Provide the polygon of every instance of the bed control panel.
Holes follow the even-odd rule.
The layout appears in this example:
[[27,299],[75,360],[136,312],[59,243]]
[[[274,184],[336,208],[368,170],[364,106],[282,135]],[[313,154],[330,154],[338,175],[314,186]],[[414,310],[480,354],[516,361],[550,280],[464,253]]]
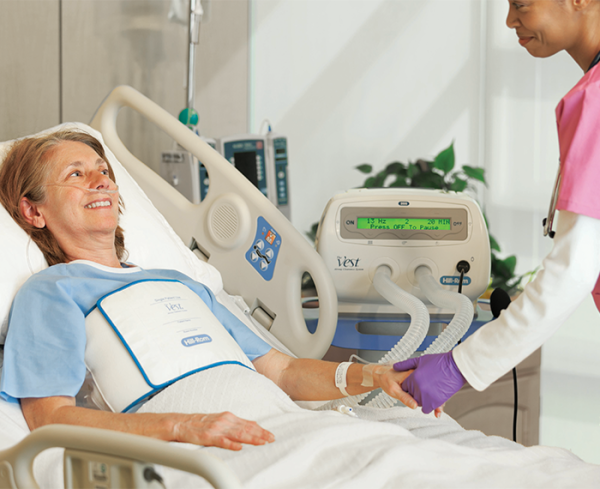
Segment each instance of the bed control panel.
[[246,259],[261,276],[267,281],[272,279],[277,259],[282,242],[282,240],[278,232],[261,216],[257,220],[257,231],[251,247],[246,254]]

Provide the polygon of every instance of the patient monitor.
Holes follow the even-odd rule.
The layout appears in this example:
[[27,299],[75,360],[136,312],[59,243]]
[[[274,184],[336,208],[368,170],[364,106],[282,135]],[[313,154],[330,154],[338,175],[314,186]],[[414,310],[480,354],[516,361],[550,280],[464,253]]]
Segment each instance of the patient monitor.
[[283,135],[274,133],[270,128],[266,135],[255,135],[251,134],[226,137],[219,140],[219,152],[245,176],[289,219],[290,215],[290,205],[288,179],[288,159],[287,138]]
[[[205,166],[190,152],[176,144],[176,148],[168,151],[163,151],[161,154],[160,175],[189,200],[195,204],[200,203],[206,196],[209,185],[208,175]],[[213,148],[216,148],[216,141],[210,138],[198,136],[205,142]]]

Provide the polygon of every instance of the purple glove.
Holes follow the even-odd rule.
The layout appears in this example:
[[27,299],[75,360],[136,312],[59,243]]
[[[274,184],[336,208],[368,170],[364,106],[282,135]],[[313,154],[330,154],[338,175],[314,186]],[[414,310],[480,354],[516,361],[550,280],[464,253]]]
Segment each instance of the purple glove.
[[441,406],[461,388],[466,382],[453,359],[452,352],[448,353],[425,355],[393,364],[394,371],[416,370],[402,383],[402,389],[413,397],[422,408],[422,410],[426,415]]

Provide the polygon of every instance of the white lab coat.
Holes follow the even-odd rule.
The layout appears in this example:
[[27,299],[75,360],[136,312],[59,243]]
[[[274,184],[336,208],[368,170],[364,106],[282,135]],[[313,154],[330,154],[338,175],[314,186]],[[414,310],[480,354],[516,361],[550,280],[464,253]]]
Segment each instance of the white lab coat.
[[453,357],[459,369],[471,386],[478,390],[483,390],[523,360],[542,345],[568,318],[578,307],[587,295],[592,292],[600,274],[600,220],[566,211],[561,211],[552,250],[542,262],[543,268],[523,292],[497,319],[486,325],[453,350]]

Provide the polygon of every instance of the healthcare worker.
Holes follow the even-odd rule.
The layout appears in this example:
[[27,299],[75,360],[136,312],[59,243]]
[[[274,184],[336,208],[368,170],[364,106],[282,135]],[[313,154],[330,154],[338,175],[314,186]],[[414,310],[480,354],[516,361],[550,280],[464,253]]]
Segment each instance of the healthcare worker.
[[[589,293],[593,293],[596,305],[600,308],[600,136],[600,0],[509,0],[508,27],[515,30],[519,44],[535,57],[545,58],[565,50],[584,71],[584,76],[559,103],[556,110],[560,155],[560,167],[550,211],[543,230],[554,239],[553,249],[543,262],[543,269],[516,300],[494,320],[449,353],[423,356],[394,364],[397,371],[416,369],[402,384],[403,389],[414,397],[426,413],[442,405],[467,382],[477,390],[483,390],[541,346],[575,310]],[[557,222],[553,223],[554,212],[559,211]]]

